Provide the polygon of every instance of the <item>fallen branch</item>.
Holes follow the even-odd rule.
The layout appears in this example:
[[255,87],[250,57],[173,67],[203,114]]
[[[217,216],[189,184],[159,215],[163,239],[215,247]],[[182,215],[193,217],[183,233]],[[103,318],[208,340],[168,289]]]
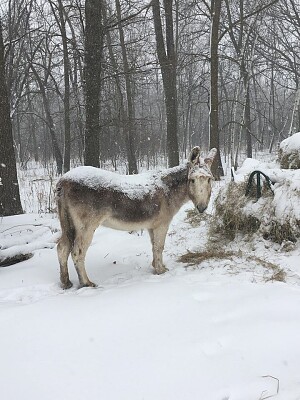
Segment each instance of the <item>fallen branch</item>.
[[29,259],[34,255],[32,253],[28,253],[26,254],[18,254],[11,257],[0,258],[0,267],[7,267]]

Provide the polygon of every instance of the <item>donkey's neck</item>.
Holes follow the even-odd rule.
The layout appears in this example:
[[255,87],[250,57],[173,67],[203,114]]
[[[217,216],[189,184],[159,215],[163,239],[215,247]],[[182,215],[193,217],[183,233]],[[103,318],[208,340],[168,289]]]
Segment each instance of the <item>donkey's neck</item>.
[[167,187],[166,194],[167,199],[168,203],[174,214],[180,209],[183,204],[189,201],[188,192],[188,162],[179,166],[172,168],[170,168],[164,172],[162,176],[162,180]]

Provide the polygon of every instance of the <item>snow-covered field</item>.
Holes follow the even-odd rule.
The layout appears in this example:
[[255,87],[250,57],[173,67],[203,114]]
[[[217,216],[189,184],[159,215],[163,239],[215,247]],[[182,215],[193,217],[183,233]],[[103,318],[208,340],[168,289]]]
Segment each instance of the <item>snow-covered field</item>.
[[186,220],[186,209],[193,207],[189,203],[175,217],[169,231],[164,256],[169,272],[161,276],[152,275],[151,248],[147,232],[128,233],[101,228],[97,230],[86,259],[88,274],[99,287],[76,289],[77,277],[70,260],[71,279],[75,284],[74,288],[64,292],[59,285],[59,274],[55,243],[59,235],[57,218],[50,214],[32,214],[3,218],[0,222],[0,242],[2,255],[15,253],[16,248],[35,253],[31,259],[0,270],[0,395],[2,400],[99,400],[260,400],[270,398],[281,400],[300,400],[300,278],[299,245],[287,254],[268,242],[247,243],[236,241],[229,249],[276,263],[287,272],[286,282],[278,282],[268,278],[271,274],[257,261],[250,261],[239,254],[238,260],[210,260],[198,266],[188,267],[178,261],[178,257],[188,251],[202,249],[207,238],[207,222],[203,221],[199,226],[193,227]]

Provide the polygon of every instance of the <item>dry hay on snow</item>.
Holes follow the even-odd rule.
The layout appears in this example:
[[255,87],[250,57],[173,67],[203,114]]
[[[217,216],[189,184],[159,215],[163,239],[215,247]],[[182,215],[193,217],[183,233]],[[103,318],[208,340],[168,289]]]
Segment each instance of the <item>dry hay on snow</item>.
[[187,264],[187,267],[197,267],[205,262],[218,261],[222,263],[230,269],[231,273],[236,269],[236,273],[241,271],[240,265],[243,264],[247,265],[248,269],[252,264],[252,268],[256,268],[257,266],[261,266],[266,272],[264,279],[266,281],[278,281],[285,282],[286,278],[286,272],[278,265],[255,256],[248,255],[244,255],[241,251],[238,252],[212,249],[214,250],[207,250],[192,252],[189,251],[185,254],[179,257],[179,261],[183,263]]
[[[232,239],[234,238],[233,232],[242,231],[248,234],[259,231],[260,225],[259,218],[248,215],[246,219],[240,209],[242,205],[246,206],[249,198],[244,196],[246,188],[246,182],[238,183],[230,182],[227,188],[231,192],[230,203],[230,207],[224,207],[220,202],[221,193],[216,201],[219,214],[222,209],[224,218],[226,222],[226,227],[220,228],[220,221],[216,225],[216,217],[208,214],[199,214],[194,209],[187,211],[187,221],[193,226],[199,226],[204,220],[209,223],[210,229],[208,241],[203,249],[192,251],[189,250],[178,258],[178,261],[184,263],[186,268],[213,268],[211,269],[220,268],[227,274],[234,275],[244,272],[253,274],[254,281],[258,278],[266,281],[278,281],[285,282],[287,275],[284,269],[279,265],[259,257],[245,253],[241,250],[225,249],[226,241],[220,240],[220,234],[224,237]],[[269,189],[263,188],[263,194],[272,198],[272,193]],[[243,194],[239,202],[239,207],[237,207],[237,197],[240,193],[241,190]],[[223,196],[226,191],[224,187]]]
[[300,132],[298,132],[289,137],[281,142],[280,144],[278,156],[279,156],[279,160],[281,168],[290,169],[300,169]]
[[[228,182],[225,186],[221,187],[214,203],[215,211],[213,215],[200,215],[192,211],[188,212],[187,219],[194,226],[198,226],[204,221],[209,224],[208,240],[205,248],[199,251],[189,251],[180,257],[180,261],[193,268],[220,267],[227,273],[236,274],[242,271],[253,272],[254,279],[257,272],[262,274],[264,280],[286,281],[286,272],[278,265],[258,257],[238,251],[227,250],[224,246],[228,246],[228,240],[242,240],[241,235],[247,240],[264,238],[280,244],[283,250],[291,250],[300,236],[300,170],[284,170],[279,168],[277,162],[263,163],[253,159],[246,159],[242,167],[234,175],[235,181]],[[248,195],[246,196],[249,176],[254,171],[261,171],[274,183],[270,186],[266,183],[265,178],[261,177],[261,197],[257,199],[256,177],[253,179]]]
[[[285,171],[280,174],[276,170],[276,177],[277,181],[273,187],[274,194],[265,184],[262,189],[262,196],[257,200],[255,196],[254,186],[248,196],[245,195],[248,178],[248,176],[243,177],[245,180],[241,182],[231,182],[221,189],[215,201],[215,214],[212,220],[211,229],[211,235],[220,234],[232,240],[234,239],[237,233],[250,234],[256,233],[260,235],[265,239],[269,239],[277,243],[290,242],[296,242],[300,235],[300,171]],[[272,169],[270,173],[272,176]]]

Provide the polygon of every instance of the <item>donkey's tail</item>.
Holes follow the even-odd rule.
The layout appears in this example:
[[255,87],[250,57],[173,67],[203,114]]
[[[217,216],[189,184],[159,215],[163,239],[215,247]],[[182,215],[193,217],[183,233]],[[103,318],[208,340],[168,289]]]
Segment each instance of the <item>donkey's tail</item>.
[[68,213],[68,208],[66,203],[66,199],[64,195],[64,190],[62,186],[61,186],[59,182],[56,188],[56,198],[57,202],[58,214],[61,226],[62,233],[62,237],[64,237],[68,239],[70,243],[71,247],[73,247],[75,239],[75,227],[73,223],[72,218],[69,212]]

